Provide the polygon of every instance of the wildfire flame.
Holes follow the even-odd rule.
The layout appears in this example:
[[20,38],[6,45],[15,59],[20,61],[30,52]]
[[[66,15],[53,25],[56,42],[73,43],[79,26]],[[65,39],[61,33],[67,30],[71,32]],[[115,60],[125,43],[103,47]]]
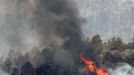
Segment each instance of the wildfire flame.
[[81,53],[80,58],[82,61],[83,61],[87,68],[89,72],[94,72],[98,75],[111,75],[108,73],[109,72],[105,70],[102,66],[98,67],[96,66],[95,62],[90,59],[86,57],[82,54]]

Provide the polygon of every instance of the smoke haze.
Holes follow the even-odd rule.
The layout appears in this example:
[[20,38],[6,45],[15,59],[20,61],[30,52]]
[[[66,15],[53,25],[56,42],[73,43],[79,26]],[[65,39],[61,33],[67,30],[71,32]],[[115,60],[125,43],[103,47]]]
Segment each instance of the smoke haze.
[[[53,62],[60,65],[60,64],[64,66],[69,67],[73,65],[78,61],[80,52],[83,46],[81,34],[81,20],[78,15],[79,15],[77,10],[73,1],[63,0],[12,0],[0,0],[3,4],[1,6],[0,11],[1,9],[0,15],[1,13],[0,22],[0,31],[1,38],[0,36],[1,59],[2,57],[1,62],[3,65],[1,66],[4,71],[10,73],[12,72],[12,67],[19,68],[19,66],[23,64],[27,61],[29,60],[34,66],[39,66],[47,62],[47,63],[51,63]],[[10,62],[10,65],[6,65],[9,64]],[[34,59],[37,58],[36,60]],[[75,67],[77,66],[76,64]]]
[[[81,19],[79,16],[79,14],[74,2],[70,0],[0,0],[0,52],[0,57],[1,57],[0,61],[2,65],[0,65],[1,66],[0,75],[1,73],[4,75],[8,75],[7,73],[14,75],[13,70],[14,66],[16,68],[20,68],[20,65],[23,72],[25,65],[23,64],[27,63],[29,64],[32,69],[35,68],[40,71],[40,65],[42,68],[42,64],[49,65],[46,63],[59,65],[70,71],[77,70],[79,66],[79,56],[84,47],[84,46],[81,35],[83,35],[81,31],[81,27],[82,23],[81,24]],[[118,68],[114,70],[112,70],[112,75],[116,75],[115,74],[114,72],[119,71],[119,73],[122,69]],[[129,70],[131,67],[128,65],[124,67],[129,66],[127,69]],[[31,67],[31,63],[33,66]],[[92,55],[92,52],[88,52],[91,53]],[[121,74],[120,72],[119,75]]]
[[134,75],[134,68],[128,64],[123,64],[119,66],[119,64],[115,69],[111,69],[111,75]]

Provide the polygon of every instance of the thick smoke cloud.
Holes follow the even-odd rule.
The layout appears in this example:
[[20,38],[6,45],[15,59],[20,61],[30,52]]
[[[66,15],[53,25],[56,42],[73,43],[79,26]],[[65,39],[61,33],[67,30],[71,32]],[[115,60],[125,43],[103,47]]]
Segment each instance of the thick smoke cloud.
[[75,5],[72,1],[62,0],[52,0],[54,1],[48,0],[37,0],[39,1],[33,0],[27,0],[29,1],[23,0],[10,0],[12,1],[7,0],[5,1],[0,1],[5,3],[3,7],[7,6],[1,10],[6,12],[3,17],[4,21],[1,22],[1,34],[3,34],[2,39],[1,41],[5,43],[4,46],[8,48],[5,49],[13,49],[22,51],[22,52],[31,50],[31,49],[35,47],[41,49],[45,48],[53,44],[56,45],[63,47],[63,49],[69,50],[73,51],[78,50],[81,48],[81,31],[80,26],[81,24],[80,19],[78,16],[77,10],[74,5]]
[[66,68],[66,69],[71,68],[69,69],[74,68],[71,70],[75,70],[75,69],[78,65],[77,61],[79,61],[79,55],[83,46],[80,26],[81,28],[81,20],[78,16],[77,10],[73,1],[65,0],[9,0],[4,0],[6,1],[2,1],[6,4],[2,7],[7,7],[1,9],[6,12],[3,17],[4,18],[0,18],[4,21],[1,22],[1,28],[0,28],[2,32],[0,34],[3,34],[2,38],[2,42],[5,42],[4,46],[3,51],[4,58],[2,60],[2,64],[1,66],[4,71],[10,73],[14,74],[14,70],[16,74],[18,68],[22,68],[25,67],[25,64],[31,65],[31,64],[36,68],[42,64],[46,63],[51,64],[56,64]]
[[[32,21],[31,28],[31,29],[36,31],[40,42],[40,46],[49,46],[53,45],[59,47],[61,47],[60,48],[56,50],[55,55],[56,61],[58,57],[58,61],[59,60],[67,62],[72,62],[66,59],[70,59],[72,60],[73,57],[75,58],[73,59],[78,59],[79,55],[79,52],[82,47],[81,35],[81,31],[80,26],[81,25],[80,18],[78,16],[77,10],[72,2],[73,1],[61,0],[52,0],[54,1],[46,0],[39,0],[39,1],[35,10],[33,13],[33,16],[31,20]],[[72,57],[70,58],[71,55],[75,55]],[[62,58],[60,57],[61,55],[63,56]],[[65,57],[67,58],[64,58]],[[67,60],[64,60],[65,59]]]
[[[81,32],[81,18],[79,18],[75,4],[73,1],[65,0],[0,0],[1,4],[2,4],[0,8],[0,14],[3,16],[0,16],[0,35],[2,35],[0,38],[0,44],[1,52],[0,65],[1,69],[0,70],[0,74],[7,75],[43,75],[41,74],[48,75],[58,75],[62,74],[67,75],[79,75],[77,70],[81,68],[79,57],[82,49],[84,51],[86,55],[94,59],[95,60],[97,60],[96,57],[93,52],[93,48],[90,49],[92,50],[85,50],[86,48],[83,43],[82,41]],[[118,69],[112,71],[112,75],[114,75],[114,72],[119,71],[120,73],[120,69],[116,68]],[[129,70],[131,68],[130,65],[127,69]],[[128,65],[124,67],[126,68]]]
[[[78,14],[76,8],[72,5],[74,5],[73,3],[65,0],[52,0],[54,1],[48,0],[50,1],[46,0],[39,0],[39,3],[33,14],[34,16],[32,18],[33,24],[31,25],[33,30],[34,28],[37,32],[37,33],[40,37],[40,41],[41,41],[43,45],[50,44],[55,42],[56,43],[60,43],[60,40],[62,40],[64,45],[64,48],[66,48],[70,50],[76,50],[76,48],[80,47],[81,41],[81,36],[80,38],[81,32],[80,27],[81,23],[80,25],[80,20],[78,16]],[[57,40],[59,41],[56,41]]]

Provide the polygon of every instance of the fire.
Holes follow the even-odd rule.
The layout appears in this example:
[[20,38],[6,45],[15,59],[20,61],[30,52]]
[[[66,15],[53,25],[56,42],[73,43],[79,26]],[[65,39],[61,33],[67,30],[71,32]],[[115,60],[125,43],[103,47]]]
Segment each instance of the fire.
[[93,72],[94,72],[98,75],[111,75],[102,67],[97,67],[95,63],[95,62],[90,59],[86,57],[82,54],[81,53],[80,58],[84,63],[85,63],[88,70],[88,71]]

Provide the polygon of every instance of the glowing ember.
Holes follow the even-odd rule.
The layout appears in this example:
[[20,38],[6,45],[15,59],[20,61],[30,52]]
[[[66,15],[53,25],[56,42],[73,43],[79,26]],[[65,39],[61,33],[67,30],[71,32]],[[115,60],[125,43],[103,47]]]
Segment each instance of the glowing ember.
[[102,67],[97,67],[95,63],[95,62],[90,59],[86,57],[82,54],[81,53],[80,58],[84,63],[85,63],[88,70],[88,71],[93,72],[94,72],[98,75],[111,75]]

